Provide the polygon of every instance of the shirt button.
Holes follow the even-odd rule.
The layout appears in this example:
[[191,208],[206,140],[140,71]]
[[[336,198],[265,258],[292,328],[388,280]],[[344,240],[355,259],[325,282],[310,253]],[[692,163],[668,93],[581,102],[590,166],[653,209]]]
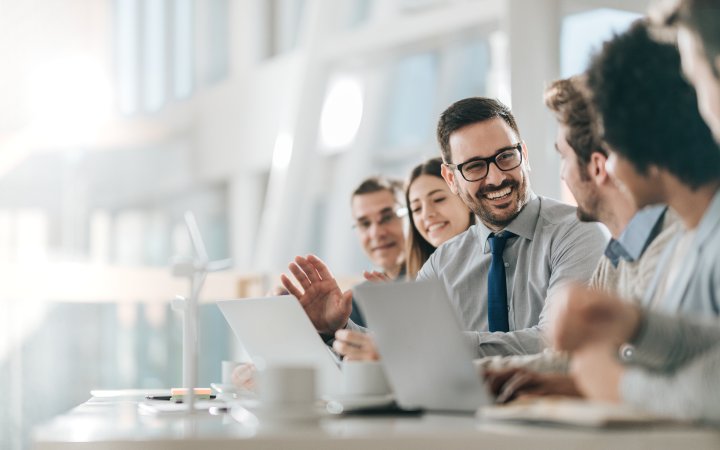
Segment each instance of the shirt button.
[[506,268],[510,267],[510,264],[507,262],[505,262],[504,265]]

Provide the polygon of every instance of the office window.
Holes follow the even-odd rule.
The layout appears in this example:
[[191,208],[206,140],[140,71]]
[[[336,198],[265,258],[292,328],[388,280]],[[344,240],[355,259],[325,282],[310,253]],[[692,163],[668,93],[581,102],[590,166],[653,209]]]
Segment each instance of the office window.
[[143,0],[143,7],[143,75],[143,110],[150,112],[158,111],[166,101],[166,72],[167,62],[166,29],[166,0]]
[[425,52],[402,57],[391,65],[386,97],[387,101],[386,114],[382,128],[381,141],[378,147],[383,149],[392,148],[417,146],[432,141],[435,118],[435,106],[438,78],[438,58],[436,52]]
[[419,11],[442,7],[447,4],[447,0],[394,0],[396,5],[397,10],[402,13],[411,13],[415,11]]
[[194,13],[193,0],[176,0],[172,3],[173,7],[172,31],[173,41],[173,67],[172,71],[173,75],[173,96],[178,99],[189,97],[192,91],[193,81],[193,62],[194,34],[193,17]]
[[443,79],[440,86],[441,93],[439,101],[439,111],[443,110],[452,103],[463,98],[486,95],[488,72],[490,65],[490,52],[487,38],[482,37],[462,41],[447,47],[442,53]]
[[204,38],[202,38],[203,48],[198,57],[201,65],[200,69],[204,75],[204,84],[213,84],[226,78],[229,74],[229,0],[205,0],[197,5],[202,6],[205,10]]
[[373,0],[348,0],[351,2],[350,7],[350,13],[348,19],[348,27],[352,29],[365,23],[369,20],[372,10],[373,4]]
[[639,14],[620,10],[602,8],[567,16],[562,20],[560,57],[561,67],[561,76],[565,78],[582,72],[586,69],[593,53],[599,49],[602,43],[616,33],[626,30],[633,21],[641,17]]
[[[137,0],[115,0],[114,37],[118,105],[121,113],[130,115],[142,112],[156,113],[171,99],[181,99],[189,97],[192,93],[195,82],[194,77],[196,60],[195,53],[196,46],[202,48],[197,59],[202,81],[211,84],[227,77],[229,68],[228,0],[215,0],[198,3],[192,0],[149,0],[141,2]],[[196,19],[200,9],[203,14],[202,37],[196,33]]]
[[139,110],[139,92],[140,82],[139,59],[140,40],[139,17],[139,0],[116,0],[115,5],[114,23],[117,84],[118,82],[118,105],[122,114],[133,114]]
[[261,34],[260,39],[263,44],[262,57],[269,58],[289,52],[295,49],[299,42],[303,15],[306,4],[306,0],[260,0],[259,14],[261,22],[265,25],[260,28]]

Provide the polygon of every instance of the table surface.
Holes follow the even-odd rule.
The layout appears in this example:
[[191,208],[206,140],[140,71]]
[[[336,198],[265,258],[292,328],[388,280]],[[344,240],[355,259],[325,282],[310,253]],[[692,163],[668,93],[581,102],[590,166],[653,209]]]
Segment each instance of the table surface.
[[297,425],[259,420],[242,407],[235,408],[231,414],[212,415],[208,413],[155,415],[141,413],[138,408],[144,392],[128,390],[96,396],[70,411],[37,428],[34,434],[33,448],[39,450],[84,448],[116,450],[125,448],[164,449],[180,450],[194,448],[237,449],[241,440],[243,449],[275,449],[279,448],[364,450],[441,448],[445,450],[471,448],[506,449],[578,449],[587,450],[611,448],[634,449],[720,449],[720,430],[679,425],[660,425],[618,429],[592,429],[490,422],[479,421],[473,415],[427,414],[415,416],[389,416],[327,415],[314,422]]

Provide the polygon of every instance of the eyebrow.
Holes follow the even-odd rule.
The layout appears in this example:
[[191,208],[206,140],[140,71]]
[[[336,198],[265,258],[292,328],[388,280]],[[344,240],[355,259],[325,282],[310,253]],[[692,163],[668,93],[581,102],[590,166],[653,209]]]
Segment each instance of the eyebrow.
[[[381,215],[388,212],[392,212],[393,210],[393,208],[388,206],[379,211],[376,215]],[[369,220],[368,216],[366,215],[362,216],[361,216],[355,219],[356,221]]]
[[[424,196],[427,197],[428,197],[435,194],[439,192],[442,193],[444,193],[443,189],[436,189],[429,192]],[[420,201],[420,198],[415,198],[410,201],[410,203],[414,203]]]
[[488,157],[474,157],[462,162],[461,164],[463,164],[474,161],[484,160],[488,158],[491,158],[507,150],[516,149],[520,143],[519,141],[518,143],[509,146],[503,147],[495,151],[494,154]]

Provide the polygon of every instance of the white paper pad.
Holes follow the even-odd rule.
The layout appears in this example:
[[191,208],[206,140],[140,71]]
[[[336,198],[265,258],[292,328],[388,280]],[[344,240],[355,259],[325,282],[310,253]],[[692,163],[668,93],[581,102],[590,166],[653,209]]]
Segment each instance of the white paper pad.
[[654,415],[623,405],[585,401],[580,399],[558,398],[542,398],[534,400],[517,402],[507,405],[488,406],[480,408],[477,413],[478,418],[486,420],[548,423],[586,427],[608,427],[664,423],[672,420],[668,418]]

